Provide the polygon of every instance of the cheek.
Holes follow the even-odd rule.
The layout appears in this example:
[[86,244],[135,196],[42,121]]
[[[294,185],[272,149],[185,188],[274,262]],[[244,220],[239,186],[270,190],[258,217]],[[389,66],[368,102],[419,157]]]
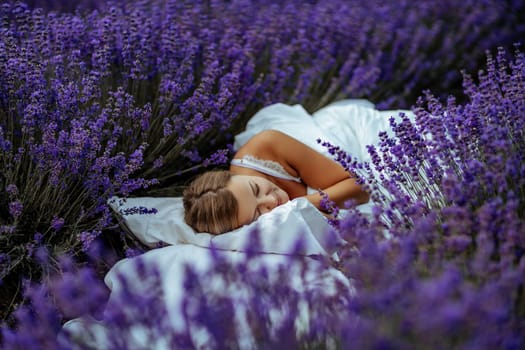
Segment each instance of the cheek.
[[275,188],[280,188],[272,182],[268,181],[265,182],[260,184],[260,186],[262,194],[265,194],[275,190]]
[[279,197],[283,200],[281,201],[285,202],[289,201],[289,196],[287,192],[280,188],[279,187],[277,193],[278,191]]

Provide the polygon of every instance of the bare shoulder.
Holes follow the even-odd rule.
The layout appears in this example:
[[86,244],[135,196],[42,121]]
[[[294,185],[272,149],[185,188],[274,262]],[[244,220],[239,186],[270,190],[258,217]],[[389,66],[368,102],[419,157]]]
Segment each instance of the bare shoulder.
[[276,160],[286,168],[291,169],[291,173],[296,174],[309,186],[315,188],[326,188],[351,176],[341,165],[292,137],[275,130],[267,130],[253,137],[255,147],[260,147],[261,151],[270,159]]
[[265,130],[261,132],[252,137],[249,141],[250,142],[254,142],[258,143],[262,145],[270,144],[274,144],[276,140],[277,141],[290,140],[294,140],[293,138],[289,136],[282,132],[275,130]]
[[256,156],[276,157],[280,150],[284,149],[292,143],[299,142],[291,137],[277,130],[265,130],[255,135],[244,145],[239,150],[238,155],[249,154]]

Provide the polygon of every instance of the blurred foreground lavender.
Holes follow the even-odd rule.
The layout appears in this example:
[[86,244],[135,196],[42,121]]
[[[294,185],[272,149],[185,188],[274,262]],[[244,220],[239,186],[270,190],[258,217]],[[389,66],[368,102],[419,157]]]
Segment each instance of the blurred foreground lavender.
[[[525,55],[518,50],[509,63],[505,50],[499,50],[496,57],[489,55],[486,68],[480,71],[476,81],[466,74],[463,85],[469,103],[459,104],[451,96],[444,105],[428,92],[417,104],[415,122],[405,117],[401,122],[392,121],[395,138],[384,134],[378,147],[369,147],[372,164],[358,164],[348,156],[333,149],[340,161],[363,176],[377,205],[372,219],[366,217],[353,210],[339,225],[346,239],[360,247],[358,256],[349,251],[344,260],[344,271],[356,281],[356,289],[361,292],[354,302],[353,310],[358,311],[365,327],[361,331],[362,339],[380,340],[399,348],[411,348],[415,343],[427,348],[455,348],[478,349],[517,349],[525,346],[525,65]],[[392,237],[385,241],[384,232]]]
[[[416,119],[392,123],[395,136],[384,135],[378,149],[369,148],[373,158],[371,165],[356,164],[348,154],[334,152],[341,162],[361,175],[371,189],[376,204],[373,216],[367,216],[352,209],[339,224],[339,232],[349,244],[338,250],[341,260],[330,263],[350,279],[357,292],[339,285],[336,294],[298,293],[289,288],[290,270],[284,269],[274,278],[268,278],[268,271],[250,268],[253,257],[236,264],[226,262],[218,252],[211,252],[215,266],[202,275],[189,266],[185,272],[184,319],[187,327],[182,331],[171,330],[161,292],[153,288],[144,293],[130,285],[108,308],[103,318],[97,308],[89,309],[89,305],[100,306],[102,293],[98,287],[74,300],[59,292],[74,286],[93,285],[90,274],[65,275],[62,281],[28,290],[33,304],[16,312],[20,325],[19,332],[3,329],[7,347],[46,343],[56,347],[87,346],[84,340],[63,334],[55,338],[60,329],[56,306],[37,292],[47,290],[65,311],[79,309],[70,305],[84,299],[83,310],[106,321],[108,348],[132,347],[136,342],[130,334],[138,329],[145,330],[142,336],[153,344],[181,348],[195,348],[196,328],[207,335],[207,344],[213,348],[271,347],[364,349],[374,348],[413,349],[522,349],[525,345],[525,212],[525,119],[525,55],[518,50],[510,62],[506,61],[507,54],[501,49],[495,58],[489,55],[486,69],[480,71],[477,82],[465,75],[464,87],[469,102],[457,105],[452,97],[444,105],[427,93],[416,110]],[[245,298],[240,299],[227,288],[209,291],[212,279],[222,280],[223,286],[246,288]],[[244,330],[249,329],[250,341],[240,335],[238,325],[233,321],[240,308],[246,312]],[[144,281],[158,278],[153,267],[138,264],[136,269]],[[304,307],[310,309],[308,327],[298,322],[304,318]],[[36,321],[43,331],[35,334],[28,326]],[[304,271],[292,274],[304,279]],[[286,310],[280,318],[277,310]],[[162,285],[153,281],[151,286]],[[298,258],[290,257],[290,263]]]
[[[523,3],[519,1],[393,1],[322,1],[214,1],[200,3],[172,1],[85,2],[92,12],[47,12],[18,3],[6,3],[0,6],[0,283],[2,318],[6,318],[19,301],[23,276],[37,280],[59,269],[53,261],[63,252],[79,255],[101,236],[120,234],[105,201],[111,195],[145,194],[149,190],[181,185],[195,170],[226,162],[230,139],[260,107],[275,102],[302,103],[310,112],[332,101],[347,97],[366,97],[384,107],[409,107],[426,87],[441,95],[458,90],[459,69],[476,70],[487,49],[510,45],[524,36]],[[415,146],[384,147],[393,153],[412,152],[406,160],[410,171],[386,175],[397,181],[415,181],[414,169],[438,171],[425,174],[432,183],[408,188],[408,203],[393,185],[386,185],[395,201],[380,218],[395,235],[411,237],[411,228],[427,224],[444,235],[428,239],[428,248],[416,255],[442,268],[439,247],[449,246],[470,257],[489,233],[474,235],[468,232],[492,232],[498,240],[487,254],[500,260],[498,249],[517,251],[513,267],[519,265],[523,247],[521,237],[511,246],[501,241],[496,218],[511,215],[501,222],[516,232],[523,230],[522,221],[513,220],[509,202],[514,204],[523,219],[523,169],[512,165],[524,159],[506,149],[522,140],[514,136],[508,141],[499,125],[494,134],[484,133],[476,109],[484,110],[497,123],[500,114],[521,118],[524,110],[515,100],[495,99],[488,80],[480,88],[485,95],[474,95],[472,83],[465,87],[476,103],[457,109],[451,105],[445,119],[437,102],[428,107],[434,118],[420,111],[420,132],[434,132],[434,143],[423,147],[439,154],[424,153],[410,134],[406,137]],[[41,251],[49,250],[51,264],[45,270],[39,267]],[[507,77],[519,97],[523,87],[517,74]],[[458,144],[468,148],[444,156]],[[448,142],[438,128],[447,126]],[[480,193],[478,183],[494,190]],[[488,163],[498,171],[484,172]],[[522,286],[516,300],[523,304]],[[464,129],[453,129],[459,120]]]

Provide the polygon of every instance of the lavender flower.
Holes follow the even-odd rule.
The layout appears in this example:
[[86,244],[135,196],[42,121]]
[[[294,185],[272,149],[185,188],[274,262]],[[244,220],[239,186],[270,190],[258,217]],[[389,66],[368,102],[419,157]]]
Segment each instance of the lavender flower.
[[13,184],[10,184],[6,186],[6,191],[8,195],[12,198],[17,196],[18,194],[18,190],[17,186]]
[[15,219],[19,217],[22,213],[23,209],[23,205],[20,201],[16,200],[17,201],[10,202],[9,205],[9,214],[15,218]]
[[141,207],[133,207],[120,210],[120,214],[125,215],[132,215],[139,214],[143,215],[148,214],[153,214],[157,213],[157,209],[155,208],[150,208],[139,206]]
[[84,231],[79,234],[78,240],[82,243],[82,248],[84,251],[88,251],[91,245],[94,241],[100,234],[102,232],[98,231]]
[[59,231],[64,225],[64,219],[59,217],[54,217],[51,222],[51,226],[55,231]]
[[[461,347],[497,348],[525,343],[517,331],[523,323],[520,289],[522,284],[524,240],[523,196],[517,195],[525,184],[518,174],[523,155],[524,139],[521,118],[514,118],[516,109],[524,104],[523,95],[506,92],[517,91],[522,84],[524,56],[517,50],[512,61],[507,64],[505,51],[500,50],[495,61],[489,54],[486,71],[480,71],[479,83],[475,84],[469,76],[465,76],[465,86],[471,102],[458,106],[452,98],[445,107],[427,93],[428,112],[420,103],[414,124],[404,120],[401,124],[392,123],[394,138],[382,134],[379,152],[370,146],[372,164],[359,166],[349,161],[344,162],[351,171],[360,172],[372,190],[372,197],[377,203],[371,220],[365,220],[359,212],[351,212],[340,223],[340,229],[351,246],[343,248],[345,273],[356,281],[359,293],[352,306],[362,317],[362,323],[374,325],[370,328],[357,328],[364,345],[381,343],[393,346],[407,346],[417,339],[433,349],[446,341]],[[344,155],[334,148],[336,158],[345,160]],[[431,174],[428,164],[440,165]],[[480,319],[488,328],[481,332]],[[458,335],[466,340],[454,342]],[[382,233],[385,228],[388,233],[389,240]],[[358,249],[359,254],[352,254],[352,249]]]
[[[44,276],[57,267],[40,268],[33,260],[44,245],[53,263],[55,251],[68,251],[75,255],[95,249],[97,242],[123,236],[106,202],[109,197],[142,194],[183,184],[198,168],[225,163],[228,144],[251,116],[264,105],[276,102],[300,103],[311,111],[343,97],[366,97],[383,107],[413,105],[423,90],[431,86],[436,96],[425,92],[415,107],[416,123],[404,119],[391,125],[398,138],[381,137],[381,143],[371,150],[372,164],[359,164],[334,147],[333,154],[347,168],[360,175],[378,203],[370,219],[353,213],[340,223],[341,232],[352,245],[341,250],[340,268],[360,286],[360,295],[342,309],[359,312],[359,322],[351,315],[320,317],[308,337],[300,340],[285,337],[292,332],[289,318],[275,335],[265,328],[273,308],[261,304],[252,309],[262,311],[250,321],[262,342],[288,344],[327,344],[329,338],[342,347],[406,347],[420,340],[429,347],[444,339],[471,339],[465,348],[518,347],[524,343],[518,332],[522,305],[518,276],[523,274],[523,141],[523,54],[518,51],[513,58],[495,46],[508,47],[523,38],[523,3],[519,1],[476,0],[436,2],[330,1],[216,1],[201,3],[182,1],[92,1],[80,1],[76,12],[71,2],[4,2],[0,7],[0,248],[6,262],[2,267],[2,288],[19,303],[22,275]],[[465,97],[440,102],[440,96],[459,91],[460,67],[472,73],[487,51],[491,52],[486,69],[475,79],[464,74]],[[424,328],[419,315],[430,301],[436,305],[436,321]],[[439,289],[449,286],[456,292],[431,299],[414,291]],[[218,334],[229,334],[227,327],[209,331],[218,344],[228,344]],[[233,303],[219,297],[218,309],[230,314]],[[20,311],[24,322],[35,325],[32,311]],[[187,334],[177,338],[178,345],[192,346]],[[499,334],[476,323],[480,319],[486,320]],[[296,294],[290,293],[291,312],[296,312]],[[54,317],[43,317],[52,326],[42,331],[56,330]],[[272,298],[286,303],[277,293],[264,300],[274,306]],[[3,319],[12,311],[12,305],[2,306]],[[458,325],[459,337],[446,324]],[[329,301],[316,298],[318,305],[329,305]],[[212,316],[202,309],[196,316]],[[125,316],[114,310],[115,319]],[[384,240],[385,230],[393,240]],[[35,232],[43,233],[35,243]]]

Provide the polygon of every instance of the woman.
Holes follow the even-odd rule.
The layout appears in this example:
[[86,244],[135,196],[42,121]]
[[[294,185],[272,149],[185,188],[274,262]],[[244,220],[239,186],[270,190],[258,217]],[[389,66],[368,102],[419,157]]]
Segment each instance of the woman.
[[339,164],[293,138],[277,130],[264,130],[254,136],[237,151],[232,160],[229,171],[214,171],[206,173],[194,180],[184,192],[185,221],[198,232],[206,232],[220,234],[250,223],[276,207],[294,198],[305,197],[320,210],[322,195],[316,190],[320,190],[339,206],[351,198],[360,204],[368,202],[369,196],[356,181],[355,177],[349,173]]

